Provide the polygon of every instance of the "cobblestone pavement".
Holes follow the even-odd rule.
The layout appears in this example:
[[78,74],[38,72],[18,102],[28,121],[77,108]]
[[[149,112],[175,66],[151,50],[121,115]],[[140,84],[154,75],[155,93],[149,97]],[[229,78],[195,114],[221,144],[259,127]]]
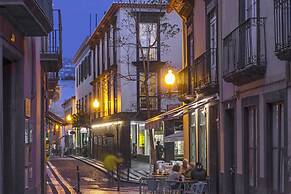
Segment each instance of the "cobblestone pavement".
[[79,165],[80,177],[80,186],[82,194],[115,194],[120,193],[134,194],[139,193],[139,189],[138,185],[121,182],[120,185],[120,192],[117,192],[117,182],[109,184],[108,180],[105,174],[90,166],[84,163],[71,158],[52,158],[47,165],[47,193],[58,194],[56,193],[65,194],[72,193],[76,193],[77,185],[77,171],[76,169]]

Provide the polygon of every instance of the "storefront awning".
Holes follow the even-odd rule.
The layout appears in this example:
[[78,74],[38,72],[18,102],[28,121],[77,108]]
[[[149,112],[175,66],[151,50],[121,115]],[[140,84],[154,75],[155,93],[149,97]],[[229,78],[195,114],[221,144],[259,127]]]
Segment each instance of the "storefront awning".
[[187,110],[191,110],[196,109],[204,105],[213,101],[217,101],[219,98],[216,94],[215,95],[205,98],[201,100],[190,103],[191,104],[183,105],[181,106],[166,112],[154,117],[149,119],[145,121],[145,128],[148,129],[157,129],[161,127],[162,125],[162,121],[177,119],[180,119],[183,115],[186,109]]
[[175,133],[167,136],[165,137],[164,138],[164,142],[172,142],[183,141],[184,139],[183,131],[179,131]]
[[162,125],[161,121],[176,119],[182,116],[183,114],[183,108],[186,106],[181,106],[176,108],[161,114],[155,117],[151,118],[147,120],[146,119],[145,128],[148,129],[156,129],[161,127]]

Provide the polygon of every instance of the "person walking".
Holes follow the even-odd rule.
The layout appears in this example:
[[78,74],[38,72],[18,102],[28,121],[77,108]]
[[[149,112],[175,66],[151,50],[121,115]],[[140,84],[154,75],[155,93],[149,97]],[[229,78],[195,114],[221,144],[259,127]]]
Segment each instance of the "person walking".
[[114,171],[116,171],[119,166],[123,161],[122,157],[120,156],[117,157],[116,155],[110,154],[106,156],[103,163],[104,163],[104,167],[107,171],[108,182],[109,186],[114,184]]

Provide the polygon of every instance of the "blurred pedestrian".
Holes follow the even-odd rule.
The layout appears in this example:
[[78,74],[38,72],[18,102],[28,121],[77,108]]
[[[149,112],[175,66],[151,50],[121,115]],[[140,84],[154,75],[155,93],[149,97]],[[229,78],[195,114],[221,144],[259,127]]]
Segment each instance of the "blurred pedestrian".
[[123,161],[123,160],[120,154],[118,156],[111,154],[110,154],[106,156],[103,163],[104,163],[104,168],[107,170],[108,184],[114,183],[114,171],[116,171],[119,166]]

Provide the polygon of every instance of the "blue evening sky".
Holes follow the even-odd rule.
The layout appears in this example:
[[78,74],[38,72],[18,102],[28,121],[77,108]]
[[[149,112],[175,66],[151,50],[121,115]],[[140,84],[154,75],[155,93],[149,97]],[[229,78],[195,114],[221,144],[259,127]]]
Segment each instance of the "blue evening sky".
[[88,36],[90,31],[90,12],[92,15],[92,32],[95,25],[95,14],[98,13],[98,21],[100,21],[104,14],[104,13],[109,7],[114,0],[54,0],[54,8],[61,9],[62,13],[63,29],[63,56],[66,58],[72,58],[86,36]]

